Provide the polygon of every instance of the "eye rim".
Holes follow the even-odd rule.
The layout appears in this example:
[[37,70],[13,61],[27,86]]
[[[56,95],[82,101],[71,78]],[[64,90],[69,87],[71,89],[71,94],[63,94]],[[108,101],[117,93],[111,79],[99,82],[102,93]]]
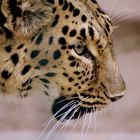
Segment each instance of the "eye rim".
[[86,54],[87,50],[88,50],[86,45],[83,41],[83,43],[79,43],[73,46],[74,51],[79,55],[81,56],[85,54]]

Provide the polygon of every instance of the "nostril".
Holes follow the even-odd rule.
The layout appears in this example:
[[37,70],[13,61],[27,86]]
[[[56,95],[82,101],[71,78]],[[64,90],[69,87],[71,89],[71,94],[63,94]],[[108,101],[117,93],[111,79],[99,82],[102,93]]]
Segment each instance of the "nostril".
[[117,101],[123,97],[123,95],[119,96],[118,96],[110,98],[112,102],[113,102]]

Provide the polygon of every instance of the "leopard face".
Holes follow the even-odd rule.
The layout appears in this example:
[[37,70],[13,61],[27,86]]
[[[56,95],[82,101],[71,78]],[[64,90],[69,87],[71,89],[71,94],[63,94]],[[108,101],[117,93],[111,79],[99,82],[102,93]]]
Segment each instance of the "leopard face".
[[[52,112],[57,119],[65,120],[66,119],[76,119],[86,113],[103,109],[111,103],[123,97],[125,89],[125,83],[119,71],[115,56],[113,49],[111,34],[112,34],[113,30],[112,24],[110,19],[99,6],[95,0],[81,0],[77,1],[73,0],[36,0],[38,1],[30,0],[14,0],[11,4],[9,0],[2,0],[1,11],[6,20],[1,28],[5,28],[12,34],[10,39],[1,45],[0,50],[1,59],[0,64],[0,71],[1,75],[0,80],[0,87],[3,94],[10,94],[15,93],[20,96],[25,97],[30,93],[37,92],[41,93],[43,92],[47,95],[52,107]],[[65,114],[65,118],[62,114]]]

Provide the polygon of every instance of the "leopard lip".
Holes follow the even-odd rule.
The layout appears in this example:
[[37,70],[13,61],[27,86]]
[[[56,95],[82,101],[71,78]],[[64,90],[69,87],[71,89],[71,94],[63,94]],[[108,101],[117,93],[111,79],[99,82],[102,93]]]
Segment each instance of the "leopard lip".
[[62,96],[58,98],[54,101],[52,108],[52,112],[55,118],[60,121],[63,122],[66,120],[72,120],[80,118],[86,113],[88,113],[93,112],[93,108],[89,108],[83,107],[79,105],[80,99],[76,98],[77,99],[67,99],[66,97]]

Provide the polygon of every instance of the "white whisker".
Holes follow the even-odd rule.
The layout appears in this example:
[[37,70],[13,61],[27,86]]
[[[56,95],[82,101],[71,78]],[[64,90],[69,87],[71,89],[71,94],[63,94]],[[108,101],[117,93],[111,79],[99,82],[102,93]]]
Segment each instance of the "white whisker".
[[86,133],[87,135],[89,128],[90,130],[92,119],[92,117],[93,113],[90,113],[89,118],[87,120],[87,130],[86,128],[84,139],[86,139]]
[[109,17],[110,16],[117,3],[118,0],[114,0],[113,4],[109,13]]
[[65,114],[56,124],[56,125],[52,127],[52,128],[48,133],[45,139],[46,140],[47,140],[58,127],[65,119],[70,112],[77,106],[75,105],[73,105]]
[[[68,126],[69,126],[70,123],[72,118],[75,114],[79,108],[78,105],[77,106],[74,111],[73,115],[69,118],[69,121],[68,119],[65,125],[64,123],[64,126],[60,129],[59,134],[55,137],[57,138],[61,136],[64,131],[64,129]],[[77,109],[77,107],[78,107],[78,108]]]
[[53,115],[52,119],[48,122],[47,123],[47,124],[41,133],[36,139],[37,140],[39,140],[42,136],[47,130],[52,121],[55,120],[55,116],[61,111],[67,107],[74,103],[74,101],[72,101],[70,102],[63,107],[57,112]]
[[75,129],[80,119],[81,113],[80,111],[79,114],[75,124],[73,128],[74,129]]
[[121,15],[121,17],[124,16],[122,17],[126,16],[121,14],[131,14],[133,11],[133,13],[138,12],[140,12],[140,10],[126,9],[124,9],[116,13],[111,17],[112,21],[113,21],[120,18]]
[[97,127],[97,110],[95,111],[94,112],[93,118],[94,116],[94,122],[93,120],[94,124],[94,131],[96,135]]
[[81,140],[83,140],[84,131],[86,126],[87,115],[87,111],[86,110],[85,117],[82,119],[84,120],[82,129],[81,136]]
[[137,14],[132,13],[132,14],[125,17],[121,19],[119,19],[115,24],[114,22],[114,26],[116,26],[121,22],[125,21],[125,20],[135,16],[139,16],[140,14],[140,13],[135,13]]
[[66,101],[73,99],[79,99],[79,97],[69,97],[71,98],[64,99],[58,102],[58,104],[63,102]]

